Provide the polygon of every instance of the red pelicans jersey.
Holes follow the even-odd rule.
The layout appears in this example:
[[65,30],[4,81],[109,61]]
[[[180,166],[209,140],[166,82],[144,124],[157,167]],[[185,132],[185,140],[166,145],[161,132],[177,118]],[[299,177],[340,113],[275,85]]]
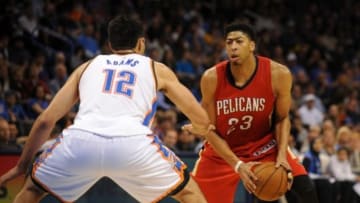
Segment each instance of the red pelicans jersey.
[[229,145],[238,156],[246,158],[255,157],[259,158],[271,151],[275,149],[276,142],[272,133],[272,118],[275,99],[272,87],[271,78],[271,70],[270,59],[264,57],[256,56],[256,68],[253,74],[247,82],[241,87],[235,85],[234,79],[231,73],[229,61],[224,61],[216,65],[217,79],[217,88],[215,94],[215,103],[216,123],[217,133],[226,140]]

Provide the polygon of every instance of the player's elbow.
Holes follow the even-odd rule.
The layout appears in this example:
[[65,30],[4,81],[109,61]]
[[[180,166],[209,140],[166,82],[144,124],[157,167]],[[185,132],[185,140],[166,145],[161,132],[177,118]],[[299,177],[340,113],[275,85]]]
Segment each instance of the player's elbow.
[[48,128],[52,127],[55,123],[56,122],[53,118],[53,117],[48,114],[44,112],[42,113],[37,117],[36,121],[39,125],[40,126],[45,127],[43,128]]

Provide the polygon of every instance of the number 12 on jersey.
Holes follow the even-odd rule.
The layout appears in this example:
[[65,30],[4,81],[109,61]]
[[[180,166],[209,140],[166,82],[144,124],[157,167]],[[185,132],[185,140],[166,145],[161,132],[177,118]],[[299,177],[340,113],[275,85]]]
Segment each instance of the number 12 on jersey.
[[121,94],[130,97],[134,96],[133,95],[133,88],[136,82],[136,75],[134,72],[126,70],[106,69],[103,70],[105,77],[103,88],[103,92],[105,93],[114,94]]

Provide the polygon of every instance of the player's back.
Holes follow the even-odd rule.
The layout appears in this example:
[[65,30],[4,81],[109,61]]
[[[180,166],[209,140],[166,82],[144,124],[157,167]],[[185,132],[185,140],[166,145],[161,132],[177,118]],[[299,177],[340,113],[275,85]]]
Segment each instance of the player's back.
[[79,84],[80,106],[73,125],[69,127],[75,129],[80,129],[96,133],[106,136],[127,136],[152,133],[148,126],[149,126],[156,109],[156,82],[154,77],[153,64],[151,58],[136,54],[119,55],[114,54],[110,55],[100,55],[93,59],[85,70],[81,77]]

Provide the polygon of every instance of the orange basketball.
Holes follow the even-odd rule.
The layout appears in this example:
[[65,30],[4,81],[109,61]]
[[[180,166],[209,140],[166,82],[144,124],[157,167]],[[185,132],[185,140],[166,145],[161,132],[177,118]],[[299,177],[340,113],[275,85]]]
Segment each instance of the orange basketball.
[[273,201],[278,199],[287,192],[287,173],[285,169],[283,167],[275,168],[275,162],[264,162],[260,164],[255,166],[254,165],[253,171],[258,180],[256,183],[256,190],[254,193],[255,196],[260,199],[266,201]]

